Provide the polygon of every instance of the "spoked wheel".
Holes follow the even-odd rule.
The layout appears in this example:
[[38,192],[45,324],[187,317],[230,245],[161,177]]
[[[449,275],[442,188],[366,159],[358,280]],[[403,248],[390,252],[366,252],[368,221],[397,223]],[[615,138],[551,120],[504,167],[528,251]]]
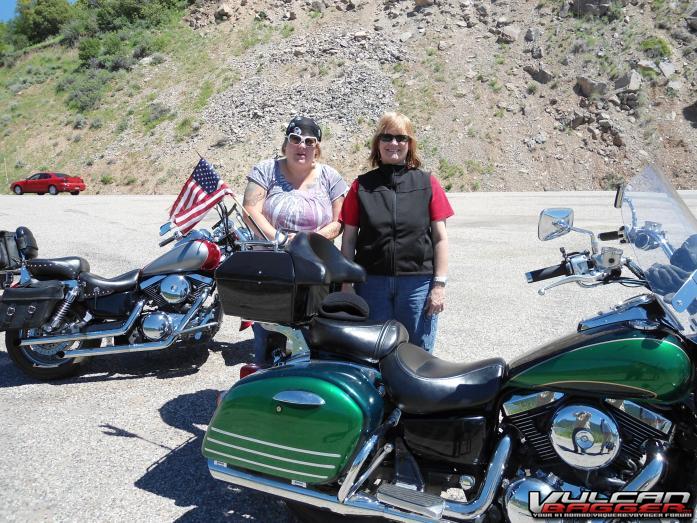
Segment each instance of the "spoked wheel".
[[61,358],[56,355],[60,352],[67,352],[71,350],[100,347],[101,339],[40,345],[20,346],[20,340],[39,335],[37,329],[25,330],[7,330],[5,336],[6,348],[11,359],[24,373],[35,379],[44,380],[64,379],[73,375],[77,372],[84,358]]

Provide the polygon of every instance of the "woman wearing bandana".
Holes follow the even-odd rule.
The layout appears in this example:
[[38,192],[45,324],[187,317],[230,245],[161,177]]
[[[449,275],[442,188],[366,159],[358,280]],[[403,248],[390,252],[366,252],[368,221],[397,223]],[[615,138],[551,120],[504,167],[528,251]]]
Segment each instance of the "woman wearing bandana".
[[[321,155],[321,129],[313,119],[296,115],[288,124],[281,148],[282,158],[264,160],[253,167],[247,177],[248,181],[244,195],[243,206],[267,238],[273,239],[279,229],[292,234],[299,232],[316,232],[332,240],[340,234],[341,228],[338,218],[348,187],[339,173],[331,167],[318,161]],[[262,364],[266,361],[268,333],[255,323],[255,363]]]

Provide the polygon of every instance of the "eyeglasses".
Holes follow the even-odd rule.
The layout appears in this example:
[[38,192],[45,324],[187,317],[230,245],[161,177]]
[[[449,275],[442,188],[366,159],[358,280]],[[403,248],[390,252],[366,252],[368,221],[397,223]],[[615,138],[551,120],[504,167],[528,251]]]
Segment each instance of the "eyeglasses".
[[387,133],[383,133],[379,135],[380,141],[386,143],[390,143],[395,140],[399,143],[407,143],[410,139],[409,135],[399,134],[395,135]]
[[302,143],[307,147],[315,147],[319,140],[315,137],[304,137],[298,134],[294,133],[289,133],[287,137],[288,142],[294,145],[298,145]]

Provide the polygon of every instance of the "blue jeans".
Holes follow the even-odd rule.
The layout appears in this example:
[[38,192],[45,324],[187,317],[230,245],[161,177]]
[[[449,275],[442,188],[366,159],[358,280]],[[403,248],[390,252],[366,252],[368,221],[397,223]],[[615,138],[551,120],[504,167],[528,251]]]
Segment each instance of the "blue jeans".
[[432,275],[396,276],[389,276],[369,275],[365,283],[356,284],[356,293],[365,299],[370,308],[370,320],[382,321],[395,319],[405,326],[409,334],[410,342],[423,348],[431,353],[434,348],[438,317],[437,315],[428,316],[425,310],[427,298],[431,288]]

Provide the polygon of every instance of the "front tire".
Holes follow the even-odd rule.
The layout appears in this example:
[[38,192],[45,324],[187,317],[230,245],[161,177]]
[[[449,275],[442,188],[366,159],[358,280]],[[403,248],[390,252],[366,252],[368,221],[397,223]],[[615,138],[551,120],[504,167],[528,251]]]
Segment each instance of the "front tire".
[[79,195],[80,191],[78,190],[74,191],[71,191],[70,194],[73,195]]
[[48,193],[54,196],[58,194],[58,192],[57,188],[53,185],[52,185],[48,187]]
[[13,190],[13,192],[17,195],[21,195],[23,194],[23,190],[21,186],[15,186]]
[[[25,347],[19,345],[22,336],[25,331],[15,329],[6,331],[5,338],[6,348],[11,359],[26,375],[39,380],[55,380],[68,378],[77,373],[84,358],[59,358],[55,356],[43,355],[33,350],[31,346]],[[80,343],[79,348],[95,348],[100,346],[102,340],[86,340]]]

